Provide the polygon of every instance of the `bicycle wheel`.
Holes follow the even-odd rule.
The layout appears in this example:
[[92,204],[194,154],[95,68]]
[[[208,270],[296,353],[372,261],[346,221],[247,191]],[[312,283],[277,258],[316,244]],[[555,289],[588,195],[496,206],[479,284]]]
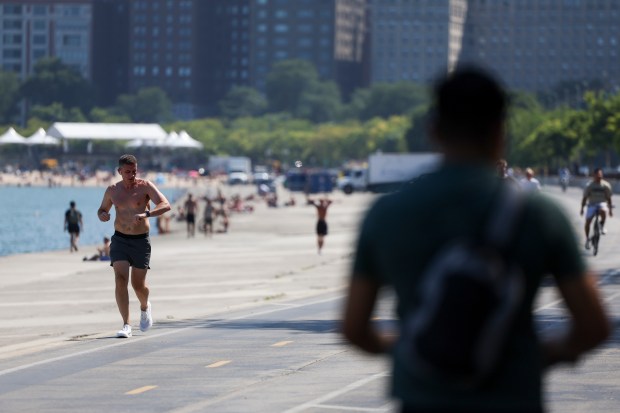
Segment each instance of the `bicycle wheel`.
[[594,224],[593,232],[594,231],[592,238],[593,255],[596,256],[598,252],[598,249],[600,237],[600,228],[598,218],[597,218]]

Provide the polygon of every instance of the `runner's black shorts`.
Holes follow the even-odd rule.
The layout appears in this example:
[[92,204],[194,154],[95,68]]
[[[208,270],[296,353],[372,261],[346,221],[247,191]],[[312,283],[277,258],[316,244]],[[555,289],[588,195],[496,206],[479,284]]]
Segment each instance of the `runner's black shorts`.
[[328,234],[328,228],[327,224],[325,220],[318,220],[316,227],[316,231],[317,235],[321,235],[324,236]]
[[142,269],[149,269],[151,253],[151,245],[148,233],[134,235],[130,235],[115,231],[114,235],[111,237],[110,254],[112,266],[115,261],[128,261],[131,267]]

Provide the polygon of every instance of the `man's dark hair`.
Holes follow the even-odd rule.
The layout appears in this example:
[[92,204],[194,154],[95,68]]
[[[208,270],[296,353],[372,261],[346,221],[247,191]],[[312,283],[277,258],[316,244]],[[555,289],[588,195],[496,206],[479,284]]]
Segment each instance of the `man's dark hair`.
[[596,167],[593,171],[594,175],[595,174],[600,171],[602,171],[602,168],[600,167]]
[[447,141],[466,140],[475,144],[486,145],[491,137],[491,133],[505,120],[507,107],[507,96],[498,82],[489,74],[477,67],[470,66],[457,69],[437,82],[434,89],[434,124],[443,139]]
[[127,154],[123,154],[119,159],[118,163],[119,167],[125,165],[137,165],[138,162],[136,157],[133,155]]
[[74,201],[70,201],[70,207],[72,208],[76,206],[74,205],[76,205]]

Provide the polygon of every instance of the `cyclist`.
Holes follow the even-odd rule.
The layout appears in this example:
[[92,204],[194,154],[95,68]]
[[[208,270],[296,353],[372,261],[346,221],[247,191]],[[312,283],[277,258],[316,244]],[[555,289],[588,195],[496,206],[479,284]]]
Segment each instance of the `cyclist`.
[[605,223],[608,211],[611,218],[613,216],[611,199],[612,193],[611,185],[607,181],[603,179],[603,173],[601,168],[595,168],[593,176],[593,180],[589,182],[584,190],[580,213],[583,217],[584,209],[587,203],[588,207],[586,215],[585,230],[586,241],[585,248],[590,249],[590,239],[589,235],[591,222],[597,212],[601,218],[601,233],[606,235]]

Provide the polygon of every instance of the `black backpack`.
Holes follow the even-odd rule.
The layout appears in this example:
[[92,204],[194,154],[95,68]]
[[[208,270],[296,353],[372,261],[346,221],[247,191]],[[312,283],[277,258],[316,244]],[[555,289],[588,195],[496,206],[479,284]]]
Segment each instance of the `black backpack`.
[[444,246],[431,260],[421,277],[420,304],[404,321],[398,350],[402,353],[408,368],[417,376],[430,378],[462,387],[474,387],[483,384],[491,377],[502,358],[507,338],[523,299],[525,281],[521,270],[511,258],[509,251],[522,205],[522,195],[519,190],[510,185],[501,185],[498,199],[487,223],[483,236],[455,240]]

